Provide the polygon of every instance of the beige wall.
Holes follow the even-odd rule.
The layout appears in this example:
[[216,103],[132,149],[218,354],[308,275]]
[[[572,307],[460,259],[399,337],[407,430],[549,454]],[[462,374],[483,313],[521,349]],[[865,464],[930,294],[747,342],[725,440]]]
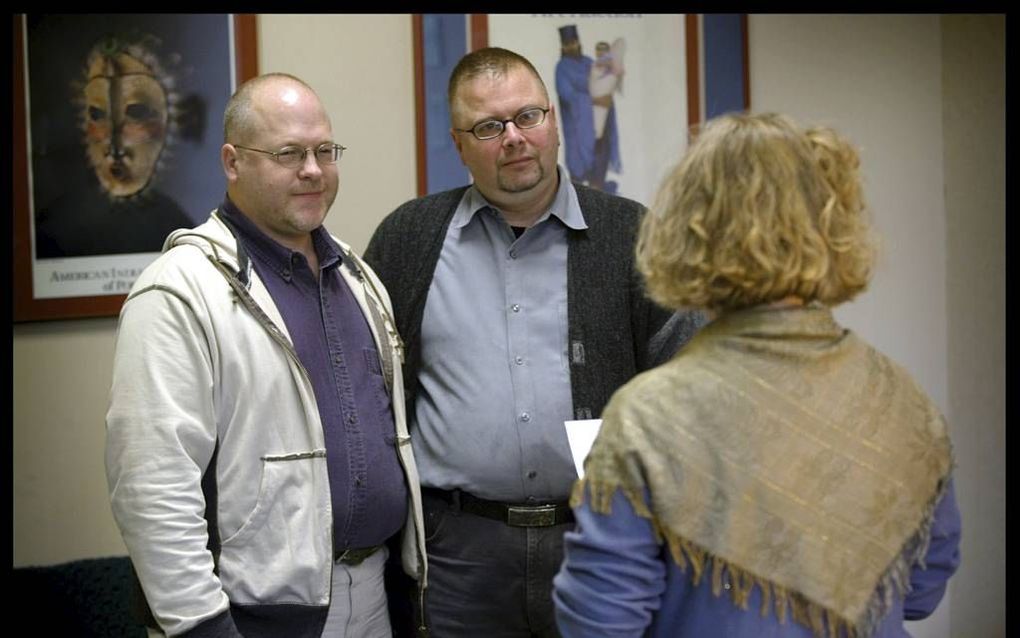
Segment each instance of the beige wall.
[[[749,34],[752,104],[756,110],[773,110],[791,115],[802,123],[830,124],[859,145],[866,196],[882,245],[877,268],[868,290],[852,302],[836,308],[836,316],[845,324],[906,367],[945,413],[947,405],[946,372],[945,208],[942,195],[943,173],[940,31],[939,16],[755,15],[749,19]],[[951,605],[941,604],[933,618],[921,623],[911,623],[909,630],[919,638],[946,638],[949,634]]]
[[[750,18],[750,62],[753,108],[781,110],[801,121],[833,124],[861,145],[867,194],[885,244],[873,287],[858,300],[838,311],[841,319],[905,365],[950,416],[957,450],[959,491],[965,519],[964,564],[936,618],[910,627],[918,638],[1004,635],[1004,347],[1004,19],[958,16],[756,16]],[[126,553],[109,514],[103,469],[103,426],[115,334],[115,319],[22,324],[14,327],[14,565],[19,566]],[[263,16],[259,18],[261,71],[290,71],[308,80],[320,93],[332,116],[336,139],[350,148],[341,166],[341,191],[326,225],[361,251],[382,215],[415,194],[414,118],[410,17],[406,15]]]
[[260,46],[259,55],[259,72],[289,72],[301,77],[317,90],[331,116],[335,139],[348,148],[341,162],[339,195],[326,222],[327,227],[359,251],[364,250],[375,228],[384,215],[416,195],[415,123],[411,18],[406,14],[391,15],[263,15],[259,17]]
[[866,197],[882,244],[877,267],[869,289],[854,301],[837,309],[839,318],[907,367],[944,411],[946,404],[945,211],[942,194],[943,170],[940,38],[939,16],[754,15],[749,18],[751,102],[756,110],[775,110],[792,116],[802,123],[830,124],[859,146]]
[[13,374],[14,565],[48,564],[86,557],[127,553],[113,522],[106,494],[103,447],[105,405],[110,385],[116,322],[114,318],[16,325],[14,329]]
[[907,625],[914,637],[1005,636],[1004,585],[1004,433],[1005,169],[1004,65],[1005,21],[1001,16],[869,15],[753,15],[749,21],[752,104],[756,110],[778,110],[806,122],[832,124],[860,145],[865,190],[882,243],[882,254],[870,290],[836,312],[842,321],[906,366],[949,418],[957,460],[957,491],[964,520],[963,562],[944,602],[930,619]]
[[1005,307],[1005,19],[1001,16],[953,16],[943,18],[944,163],[945,183],[948,326],[948,406],[958,464],[957,489],[965,524],[962,549],[964,564],[953,584],[952,613],[954,635],[1005,637]]

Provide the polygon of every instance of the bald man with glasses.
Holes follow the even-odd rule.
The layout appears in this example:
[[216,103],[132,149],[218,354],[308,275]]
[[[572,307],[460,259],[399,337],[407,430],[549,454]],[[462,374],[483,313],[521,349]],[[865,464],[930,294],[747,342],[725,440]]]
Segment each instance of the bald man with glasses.
[[383,571],[391,548],[402,552],[404,570],[424,588],[426,578],[419,483],[405,425],[401,343],[392,319],[389,296],[372,270],[348,246],[327,232],[322,223],[338,192],[338,163],[345,148],[334,141],[330,120],[314,90],[293,75],[267,74],[243,84],[227,104],[221,158],[227,181],[227,198],[202,226],[170,234],[162,255],[141,274],[128,297],[120,317],[107,428],[106,462],[112,506],[158,631],[170,636],[268,636],[350,638],[389,638],[392,634]]
[[528,60],[506,49],[485,48],[466,55],[452,71],[448,92],[453,140],[474,184],[410,201],[389,215],[375,232],[365,256],[392,294],[398,328],[406,344],[405,384],[412,445],[421,475],[430,574],[423,615],[434,636],[557,636],[551,594],[552,580],[562,560],[562,536],[574,524],[568,500],[576,474],[566,438],[564,421],[597,418],[613,391],[639,372],[669,357],[699,324],[700,316],[672,315],[645,298],[633,262],[635,235],[643,208],[638,203],[571,183],[557,161],[559,138],[555,109],[539,74]]

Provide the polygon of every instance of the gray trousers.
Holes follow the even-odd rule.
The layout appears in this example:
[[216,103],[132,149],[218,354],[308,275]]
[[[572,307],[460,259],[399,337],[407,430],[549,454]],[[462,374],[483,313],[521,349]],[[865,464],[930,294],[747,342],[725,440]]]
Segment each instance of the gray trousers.
[[[384,567],[389,553],[388,548],[384,547],[355,567],[334,563],[332,576],[331,601],[326,622],[321,637],[326,638],[392,638],[384,580]],[[146,627],[147,638],[166,638],[163,630]]]
[[388,555],[388,549],[384,547],[355,567],[336,563],[333,568],[331,601],[327,620],[322,634],[322,638],[392,638],[384,580],[384,568]]

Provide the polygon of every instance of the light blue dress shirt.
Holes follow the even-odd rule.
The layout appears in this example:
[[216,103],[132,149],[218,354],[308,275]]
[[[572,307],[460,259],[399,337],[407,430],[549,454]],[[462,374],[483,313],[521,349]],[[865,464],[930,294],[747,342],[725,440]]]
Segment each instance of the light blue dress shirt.
[[570,231],[587,228],[573,187],[561,169],[559,187],[551,208],[519,237],[473,186],[466,191],[450,223],[426,301],[422,326],[422,362],[411,437],[422,485],[444,489],[460,489],[481,498],[509,502],[539,502],[566,499],[576,475],[563,424],[573,415],[567,348],[567,238]]

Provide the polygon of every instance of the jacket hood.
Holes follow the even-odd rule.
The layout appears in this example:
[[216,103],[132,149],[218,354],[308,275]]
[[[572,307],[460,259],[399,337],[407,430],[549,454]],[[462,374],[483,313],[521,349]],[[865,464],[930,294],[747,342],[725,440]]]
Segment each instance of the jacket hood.
[[235,272],[239,270],[236,239],[231,231],[219,215],[217,210],[213,210],[207,221],[193,228],[187,229],[177,229],[170,234],[165,241],[162,250],[166,252],[175,246],[184,245],[192,245],[197,247],[220,262],[230,266]]

